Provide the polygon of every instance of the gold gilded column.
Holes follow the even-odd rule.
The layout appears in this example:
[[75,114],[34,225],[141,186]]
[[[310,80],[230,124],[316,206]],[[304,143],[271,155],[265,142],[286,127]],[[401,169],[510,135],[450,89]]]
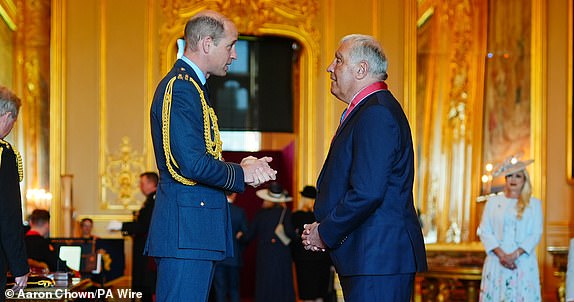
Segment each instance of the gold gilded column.
[[17,0],[16,4],[18,9],[17,28],[15,39],[15,51],[16,55],[15,78],[17,93],[22,99],[22,105],[19,123],[23,123],[23,154],[25,174],[25,188],[41,188],[49,191],[49,158],[50,104],[50,4],[50,0]]

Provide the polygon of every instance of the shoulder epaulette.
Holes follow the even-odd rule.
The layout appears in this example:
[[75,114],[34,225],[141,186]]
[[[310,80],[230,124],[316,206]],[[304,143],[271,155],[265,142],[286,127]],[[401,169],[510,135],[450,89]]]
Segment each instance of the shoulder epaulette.
[[11,144],[6,141],[2,139],[0,139],[0,164],[1,166],[2,154],[4,150],[5,149],[10,150],[10,149],[14,152],[16,159],[18,169],[19,179],[20,183],[23,179],[23,168],[22,159],[20,153],[15,149],[11,146]]
[[188,74],[186,69],[182,67],[177,71],[176,78],[178,80],[183,80],[189,82],[194,83],[193,77]]

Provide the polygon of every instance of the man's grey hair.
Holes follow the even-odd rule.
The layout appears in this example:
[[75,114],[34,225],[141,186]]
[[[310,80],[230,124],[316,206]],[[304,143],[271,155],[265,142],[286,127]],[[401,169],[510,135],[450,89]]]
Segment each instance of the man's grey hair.
[[186,45],[191,51],[198,51],[198,42],[203,38],[208,36],[212,38],[216,46],[217,46],[219,42],[225,35],[224,19],[211,14],[201,14],[193,17],[188,21],[185,27],[184,34]]
[[388,64],[386,56],[382,47],[374,37],[366,35],[356,34],[352,34],[346,36],[341,39],[341,44],[345,42],[350,42],[351,46],[349,53],[351,63],[356,64],[362,61],[366,61],[369,66],[369,72],[382,80],[387,80],[387,66]]
[[8,112],[12,113],[12,118],[15,119],[18,115],[19,109],[21,105],[21,100],[13,93],[7,88],[3,86],[0,86],[0,116]]

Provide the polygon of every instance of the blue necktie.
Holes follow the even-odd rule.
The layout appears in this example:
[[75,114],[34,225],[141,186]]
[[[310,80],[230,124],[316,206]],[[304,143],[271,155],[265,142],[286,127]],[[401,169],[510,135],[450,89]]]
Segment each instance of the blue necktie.
[[211,106],[212,98],[212,97],[209,87],[208,83],[206,82],[204,85],[206,96],[207,103],[210,107]]
[[343,112],[340,119],[340,124],[342,123],[346,113],[348,109],[347,107]]

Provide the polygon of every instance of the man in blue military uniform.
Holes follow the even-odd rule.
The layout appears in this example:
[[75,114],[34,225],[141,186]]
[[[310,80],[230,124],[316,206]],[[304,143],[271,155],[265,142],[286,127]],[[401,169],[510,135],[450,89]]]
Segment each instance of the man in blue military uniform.
[[236,27],[229,19],[214,11],[203,11],[194,16],[187,22],[184,35],[185,45],[184,54],[158,85],[151,108],[151,129],[156,161],[160,176],[160,180],[145,253],[156,258],[158,277],[156,291],[157,301],[207,301],[214,269],[214,262],[233,255],[233,241],[229,211],[224,191],[242,192],[246,184],[255,186],[275,178],[276,171],[269,167],[270,157],[258,159],[251,157],[244,158],[239,165],[221,160],[222,144],[219,133],[216,114],[211,106],[205,80],[211,75],[220,76],[226,75],[228,67],[237,56],[235,46],[238,35]]
[[24,231],[22,222],[21,197],[19,182],[22,181],[23,173],[22,160],[18,152],[7,142],[3,140],[11,131],[16,121],[21,103],[20,99],[6,88],[0,85],[0,290],[3,292],[0,295],[0,301],[4,301],[4,293],[6,282],[6,272],[9,268],[13,276],[15,276],[15,286],[11,289],[18,290],[24,288],[26,285],[30,269],[27,262],[27,256],[24,241]]

